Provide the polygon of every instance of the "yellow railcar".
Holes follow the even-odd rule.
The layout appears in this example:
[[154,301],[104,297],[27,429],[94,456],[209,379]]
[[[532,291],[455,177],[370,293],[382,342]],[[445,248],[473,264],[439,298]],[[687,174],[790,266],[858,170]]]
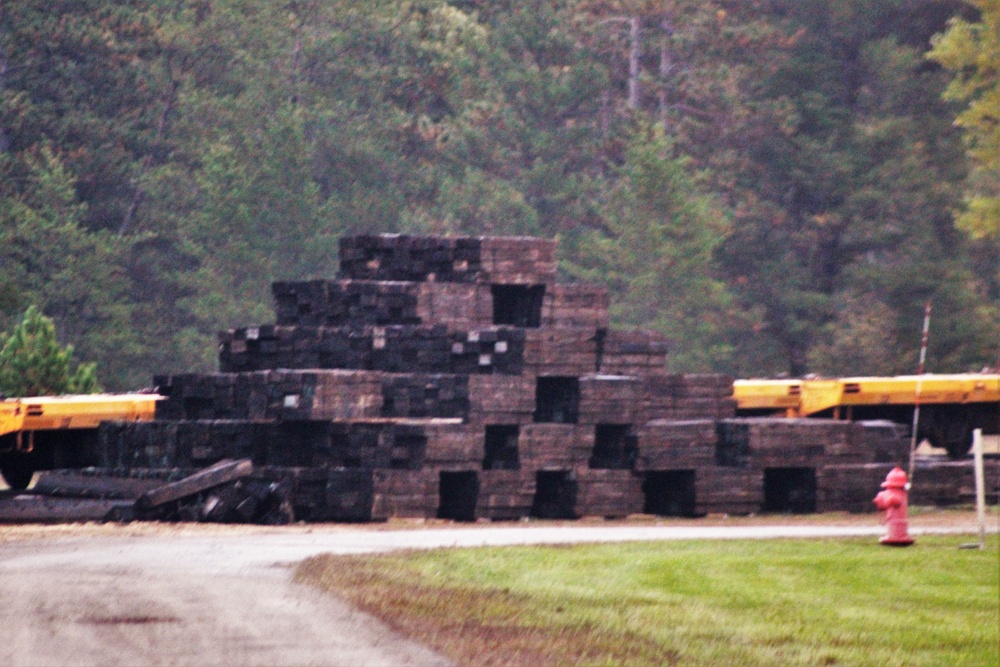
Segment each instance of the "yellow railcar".
[[162,399],[157,394],[106,394],[19,398],[0,400],[0,472],[11,488],[26,488],[35,470],[96,464],[96,435],[98,426],[104,421],[148,421],[154,418],[156,401]]
[[1000,433],[1000,374],[980,373],[976,374],[927,374],[920,376],[823,378],[768,380],[739,380],[733,383],[738,415],[780,415],[790,417],[821,417],[852,420],[887,419],[911,426],[914,408],[919,403],[921,408],[918,438],[928,438],[933,445],[946,448],[952,457],[957,458],[967,455],[973,429],[980,428],[987,434]]

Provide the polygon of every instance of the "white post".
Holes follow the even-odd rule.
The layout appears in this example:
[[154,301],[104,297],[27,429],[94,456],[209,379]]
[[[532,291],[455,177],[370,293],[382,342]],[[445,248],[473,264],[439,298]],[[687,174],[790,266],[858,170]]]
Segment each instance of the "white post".
[[985,548],[986,532],[985,489],[985,482],[983,456],[983,442],[982,429],[975,429],[973,435],[974,466],[975,474],[977,517],[978,519],[980,540],[979,545],[980,549]]

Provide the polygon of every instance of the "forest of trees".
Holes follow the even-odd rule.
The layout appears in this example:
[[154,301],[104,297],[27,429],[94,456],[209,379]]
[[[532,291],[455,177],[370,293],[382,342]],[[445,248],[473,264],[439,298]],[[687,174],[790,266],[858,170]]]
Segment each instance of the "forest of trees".
[[934,303],[928,371],[956,372],[997,365],[1000,330],[1000,12],[993,0],[22,0],[0,3],[0,331],[12,331],[31,305],[54,321],[59,340],[84,362],[96,362],[99,383],[111,391],[143,387],[158,373],[214,370],[217,330],[272,321],[270,281],[334,276],[340,235],[383,232],[533,235],[559,238],[563,279],[605,283],[611,290],[615,326],[656,328],[672,339],[671,371],[721,371],[742,377],[780,374],[895,374],[915,371],[924,303]]

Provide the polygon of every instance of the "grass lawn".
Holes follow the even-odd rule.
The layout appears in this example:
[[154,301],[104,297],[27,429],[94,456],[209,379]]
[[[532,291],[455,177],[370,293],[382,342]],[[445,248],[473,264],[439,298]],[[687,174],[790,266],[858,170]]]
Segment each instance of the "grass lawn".
[[642,665],[858,665],[887,666],[1000,665],[1000,551],[996,535],[991,537],[985,550],[958,550],[967,537],[922,537],[909,549],[886,548],[872,539],[663,542],[573,546],[458,549],[359,556],[318,556],[300,565],[295,578],[345,598],[462,665],[549,665],[553,664]]

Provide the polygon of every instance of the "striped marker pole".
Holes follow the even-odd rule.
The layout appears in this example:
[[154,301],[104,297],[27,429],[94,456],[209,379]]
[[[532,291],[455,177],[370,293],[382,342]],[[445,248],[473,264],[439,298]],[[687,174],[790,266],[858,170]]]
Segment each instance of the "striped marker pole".
[[929,326],[931,314],[931,301],[928,301],[925,306],[919,362],[914,405],[914,412],[912,426],[907,489],[911,486],[914,474],[915,456],[920,410],[920,402],[922,386],[922,377],[925,371],[925,365],[929,336]]

